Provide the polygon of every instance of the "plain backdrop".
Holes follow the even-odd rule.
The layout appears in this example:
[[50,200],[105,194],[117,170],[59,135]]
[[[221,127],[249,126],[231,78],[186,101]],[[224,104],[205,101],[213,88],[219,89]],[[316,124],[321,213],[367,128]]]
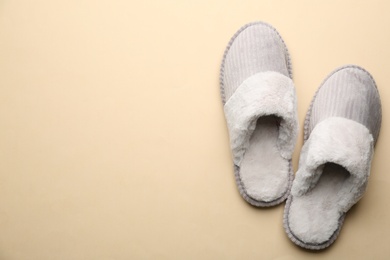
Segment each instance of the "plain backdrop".
[[[76,259],[313,259],[390,259],[390,182],[389,165],[390,141],[388,116],[390,105],[390,3],[386,1],[347,0],[343,1],[275,0],[120,1],[84,0],[50,1],[0,0],[0,259],[35,259],[39,260]],[[268,209],[258,209],[250,206],[241,198],[235,184],[227,130],[219,93],[219,67],[225,47],[233,34],[244,24],[261,20],[272,24],[281,34],[291,53],[294,80],[297,88],[300,131],[293,162],[296,171],[302,140],[302,123],[313,94],[324,78],[336,67],[352,63],[365,67],[376,80],[382,100],[383,122],[374,157],[367,194],[348,214],[339,238],[330,249],[317,253],[301,250],[288,239],[282,226],[283,205]]]

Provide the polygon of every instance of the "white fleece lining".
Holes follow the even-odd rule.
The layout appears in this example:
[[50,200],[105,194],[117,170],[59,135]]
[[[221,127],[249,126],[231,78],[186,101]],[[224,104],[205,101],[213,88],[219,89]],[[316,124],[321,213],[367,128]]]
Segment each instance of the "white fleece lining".
[[302,148],[298,171],[291,190],[292,201],[288,217],[289,226],[292,232],[302,241],[306,243],[319,244],[328,241],[333,233],[337,230],[339,218],[351,208],[364,194],[370,172],[371,161],[373,154],[373,138],[368,129],[358,122],[344,118],[332,117],[324,120],[317,124]]
[[256,122],[259,117],[263,116],[274,115],[281,118],[278,137],[276,144],[281,156],[287,160],[291,159],[292,154],[296,140],[298,126],[295,89],[292,80],[278,72],[270,71],[255,74],[244,81],[236,90],[224,106],[225,114],[229,131],[230,141],[234,161],[235,165],[240,166],[245,153],[249,146],[249,141],[256,127]]

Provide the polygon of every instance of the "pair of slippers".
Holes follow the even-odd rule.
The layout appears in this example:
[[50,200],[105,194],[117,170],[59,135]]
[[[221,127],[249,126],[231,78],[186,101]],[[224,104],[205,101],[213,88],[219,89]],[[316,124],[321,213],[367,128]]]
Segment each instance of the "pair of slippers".
[[245,200],[253,206],[266,207],[277,205],[287,200],[284,212],[284,227],[288,236],[296,245],[308,249],[317,250],[326,248],[334,242],[340,232],[346,213],[363,195],[366,189],[374,147],[379,134],[381,123],[381,106],[379,94],[373,77],[363,68],[353,65],[344,66],[335,70],[326,78],[318,89],[311,103],[304,122],[304,144],[301,150],[298,170],[294,179],[292,164],[292,157],[298,132],[297,102],[290,59],[285,43],[277,31],[271,26],[262,22],[246,24],[233,36],[225,51],[220,74],[221,93],[229,134],[234,164],[235,179],[240,193]]

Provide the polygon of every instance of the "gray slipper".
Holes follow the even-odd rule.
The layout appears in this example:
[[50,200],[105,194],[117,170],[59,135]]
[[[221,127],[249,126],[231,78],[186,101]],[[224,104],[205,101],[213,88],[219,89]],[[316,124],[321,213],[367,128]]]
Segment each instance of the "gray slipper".
[[331,73],[319,88],[313,99],[305,120],[304,133],[304,144],[301,151],[298,170],[284,212],[284,227],[290,239],[297,245],[306,249],[317,250],[323,249],[331,245],[337,238],[342,226],[346,213],[364,194],[370,173],[370,167],[373,154],[373,149],[379,134],[381,123],[381,106],[379,94],[372,76],[365,70],[357,66],[349,65],[340,68]]
[[291,187],[293,176],[291,159],[295,144],[298,128],[295,89],[291,77],[291,66],[287,49],[281,37],[275,29],[269,25],[261,22],[246,24],[234,35],[226,49],[221,67],[220,78],[221,93],[229,134],[234,163],[235,177],[240,193],[246,201],[255,206],[265,207],[279,204],[287,198]]

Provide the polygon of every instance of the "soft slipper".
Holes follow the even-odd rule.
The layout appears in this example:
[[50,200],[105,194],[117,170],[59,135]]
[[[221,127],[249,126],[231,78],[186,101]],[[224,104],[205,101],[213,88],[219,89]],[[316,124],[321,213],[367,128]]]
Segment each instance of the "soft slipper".
[[283,40],[277,31],[269,25],[261,22],[246,24],[234,35],[226,49],[221,67],[220,78],[221,93],[229,134],[234,163],[235,177],[240,193],[246,201],[255,206],[263,207],[276,205],[284,201],[287,197],[291,187],[293,176],[291,161],[296,139],[298,126],[295,89],[291,77],[291,67],[288,52]]
[[379,94],[372,76],[365,70],[357,66],[350,65],[339,68],[329,75],[317,91],[313,99],[305,120],[304,131],[304,144],[300,155],[299,168],[292,186],[291,193],[286,203],[284,215],[284,227],[290,239],[297,245],[307,249],[316,250],[323,249],[331,245],[336,239],[341,229],[346,213],[364,194],[370,173],[370,169],[374,146],[379,134],[381,123],[381,106]]

